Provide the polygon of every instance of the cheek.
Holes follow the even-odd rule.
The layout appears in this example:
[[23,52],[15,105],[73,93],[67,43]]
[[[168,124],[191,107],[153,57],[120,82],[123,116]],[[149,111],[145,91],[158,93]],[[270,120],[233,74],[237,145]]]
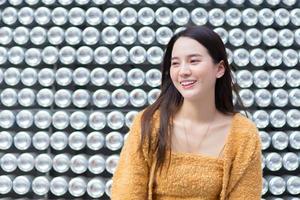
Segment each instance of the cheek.
[[176,71],[172,70],[170,70],[170,76],[173,82],[174,81],[176,80],[176,73],[177,75]]

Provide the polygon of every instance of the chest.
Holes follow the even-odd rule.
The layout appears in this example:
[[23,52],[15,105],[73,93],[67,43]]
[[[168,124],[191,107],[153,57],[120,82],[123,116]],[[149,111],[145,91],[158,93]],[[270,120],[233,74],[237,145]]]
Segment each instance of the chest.
[[218,125],[207,127],[209,126],[199,127],[195,126],[191,127],[185,127],[184,124],[178,124],[174,125],[171,134],[171,142],[172,151],[181,152],[187,152],[191,153],[200,154],[213,157],[221,157],[223,152],[222,152],[225,146],[230,129],[230,123],[225,122]]
[[186,155],[182,154],[177,154],[173,154],[168,174],[166,170],[166,166],[163,167],[163,172],[160,174],[156,174],[154,185],[154,189],[155,199],[166,200],[177,198],[192,199],[197,199],[214,200],[219,199],[218,197],[222,189],[223,171],[223,162],[220,160],[199,156]]

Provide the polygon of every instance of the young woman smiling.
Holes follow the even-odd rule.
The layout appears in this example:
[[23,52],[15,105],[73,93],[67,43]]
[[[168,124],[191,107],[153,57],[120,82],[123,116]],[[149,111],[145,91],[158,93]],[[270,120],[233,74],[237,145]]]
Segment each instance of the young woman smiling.
[[189,200],[245,200],[259,200],[261,196],[262,185],[261,146],[259,134],[255,124],[245,116],[237,111],[233,104],[232,90],[238,91],[232,81],[231,72],[227,59],[225,47],[219,36],[209,28],[198,26],[191,26],[173,36],[167,45],[163,62],[161,66],[162,78],[161,92],[156,102],[139,112],[134,119],[127,139],[120,154],[119,162],[113,177],[111,196],[112,200],[140,200],[145,199],[168,200],[184,199]]

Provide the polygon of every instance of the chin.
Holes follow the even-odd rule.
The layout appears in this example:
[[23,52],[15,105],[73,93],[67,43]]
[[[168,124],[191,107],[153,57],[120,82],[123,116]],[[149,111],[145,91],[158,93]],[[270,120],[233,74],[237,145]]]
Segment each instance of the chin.
[[199,93],[195,94],[197,93],[189,94],[185,93],[181,93],[182,97],[187,100],[193,101],[198,100],[202,97],[201,96]]

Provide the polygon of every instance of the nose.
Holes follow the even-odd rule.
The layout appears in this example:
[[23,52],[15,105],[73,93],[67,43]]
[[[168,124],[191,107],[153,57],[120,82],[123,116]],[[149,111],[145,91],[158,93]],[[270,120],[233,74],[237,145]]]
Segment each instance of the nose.
[[191,72],[189,65],[187,63],[183,63],[180,67],[179,74],[184,76],[185,75],[189,75]]

